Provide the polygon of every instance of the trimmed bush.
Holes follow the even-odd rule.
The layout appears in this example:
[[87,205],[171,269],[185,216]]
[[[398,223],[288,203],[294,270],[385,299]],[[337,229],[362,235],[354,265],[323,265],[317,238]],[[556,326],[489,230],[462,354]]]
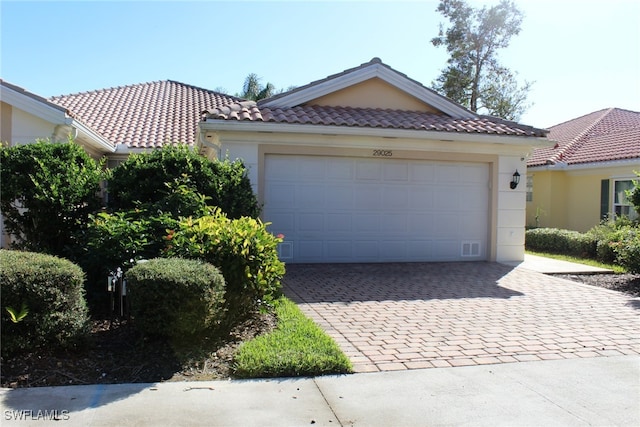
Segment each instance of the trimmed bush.
[[547,228],[537,228],[526,231],[525,245],[528,250],[542,252],[555,253],[587,258],[595,258],[597,242],[592,236],[574,231],[561,229]]
[[174,258],[156,258],[132,267],[126,274],[132,313],[136,327],[145,335],[168,338],[177,343],[185,342],[195,337],[214,331],[222,321],[224,316],[223,307],[225,286],[223,278],[218,269],[211,265],[200,261]]
[[[88,313],[83,290],[84,273],[78,266],[67,260],[48,255],[28,252],[0,250],[0,282],[2,297],[2,355],[12,356],[44,346],[69,347],[78,344],[88,335]],[[9,311],[20,312],[24,308],[27,312],[23,319],[17,322],[12,321]]]
[[190,218],[184,219],[179,223],[178,229],[166,236],[169,243],[167,252],[168,256],[202,259],[218,267],[224,276],[227,286],[226,301],[233,315],[240,316],[258,307],[261,301],[271,300],[277,296],[280,289],[280,281],[285,272],[284,264],[278,259],[277,246],[282,240],[268,232],[265,225],[259,220],[246,217],[232,220],[216,208],[212,215],[194,219]]

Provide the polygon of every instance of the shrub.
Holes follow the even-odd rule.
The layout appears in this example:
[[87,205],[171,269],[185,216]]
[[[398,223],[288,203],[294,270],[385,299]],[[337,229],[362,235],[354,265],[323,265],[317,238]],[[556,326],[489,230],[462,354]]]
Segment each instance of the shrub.
[[623,240],[625,235],[632,227],[631,221],[626,216],[621,216],[613,220],[607,220],[589,230],[587,234],[597,241],[596,259],[605,263],[615,263],[617,257],[615,250],[616,246]]
[[[125,210],[156,203],[171,193],[176,194],[167,184],[180,184],[190,187],[194,192],[206,197],[209,205],[218,207],[231,218],[238,218],[242,216],[258,217],[259,208],[244,166],[240,161],[210,161],[182,144],[155,150],[149,153],[133,154],[123,163],[113,170],[108,182],[109,196],[109,207],[116,209]],[[189,216],[189,213],[171,211],[176,216]],[[184,207],[184,202],[179,205]]]
[[180,343],[215,330],[224,317],[223,306],[225,285],[224,280],[217,268],[201,261],[172,258],[156,258],[133,267],[126,273],[128,292],[131,302],[131,310],[136,327],[147,336],[157,336],[169,338],[174,342]]
[[71,141],[67,143],[50,143],[39,139],[36,143],[16,146],[0,148],[0,207],[4,216],[6,230],[14,236],[14,248],[51,254],[66,257],[71,256],[71,249],[81,244],[77,234],[86,227],[89,213],[96,211],[101,206],[100,186],[103,176],[101,165],[88,156],[82,148]]
[[195,219],[187,218],[182,220],[175,231],[170,233],[166,238],[170,241],[167,256],[202,259],[218,267],[224,276],[227,286],[226,298],[229,308],[235,315],[240,316],[257,307],[261,301],[274,299],[280,288],[280,280],[285,273],[284,264],[278,259],[277,246],[282,240],[267,231],[265,225],[259,220],[246,217],[232,220],[216,208],[211,215]]
[[621,240],[613,245],[614,251],[616,255],[616,262],[625,268],[631,273],[640,273],[640,229],[636,228],[629,228],[624,234]]
[[596,241],[592,236],[575,231],[550,228],[538,228],[526,231],[525,245],[528,250],[543,252],[556,253],[581,257],[591,258],[595,258],[596,252]]
[[[20,352],[32,350],[42,346],[67,347],[80,343],[88,332],[88,317],[83,286],[84,275],[81,268],[67,260],[48,255],[28,252],[0,250],[0,263],[2,302],[2,355],[14,355]],[[17,311],[24,307],[28,311],[25,317],[17,323],[12,322],[8,311]]]

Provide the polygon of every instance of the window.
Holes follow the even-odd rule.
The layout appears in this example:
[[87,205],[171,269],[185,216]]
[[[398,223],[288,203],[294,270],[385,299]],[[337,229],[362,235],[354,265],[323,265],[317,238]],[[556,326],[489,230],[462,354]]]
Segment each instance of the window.
[[633,181],[631,180],[616,180],[614,183],[613,208],[613,212],[616,217],[623,215],[629,217],[630,219],[634,219],[638,217],[638,215],[633,206],[627,197],[626,192],[634,188]]
[[526,180],[526,201],[528,202],[532,202],[533,200],[533,175],[527,175]]

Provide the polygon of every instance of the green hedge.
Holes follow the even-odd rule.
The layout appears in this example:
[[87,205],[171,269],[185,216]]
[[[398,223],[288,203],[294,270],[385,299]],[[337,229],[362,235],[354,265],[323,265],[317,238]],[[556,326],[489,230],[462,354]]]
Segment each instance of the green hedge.
[[128,294],[131,302],[131,310],[136,327],[145,335],[169,338],[175,342],[184,342],[200,335],[215,331],[224,318],[223,304],[225,287],[224,280],[218,269],[211,265],[200,261],[174,258],[157,258],[138,264],[127,271]]
[[587,258],[596,258],[597,240],[590,235],[569,230],[549,228],[537,228],[528,230],[526,232],[525,244],[527,249],[534,251],[563,254]]
[[[0,250],[0,282],[2,298],[2,354],[12,356],[24,351],[30,351],[42,346],[69,347],[79,343],[88,335],[88,312],[83,290],[84,273],[78,266],[67,260],[49,255],[28,252]],[[20,312],[23,307],[28,311],[25,317],[17,323],[12,320],[9,311]]]

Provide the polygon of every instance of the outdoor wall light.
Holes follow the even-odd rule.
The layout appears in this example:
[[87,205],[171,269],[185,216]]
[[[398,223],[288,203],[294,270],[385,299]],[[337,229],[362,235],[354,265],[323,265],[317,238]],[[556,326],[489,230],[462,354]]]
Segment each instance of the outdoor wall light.
[[520,181],[520,175],[517,170],[516,170],[512,177],[512,179],[510,183],[510,187],[511,189],[515,189],[518,185]]

